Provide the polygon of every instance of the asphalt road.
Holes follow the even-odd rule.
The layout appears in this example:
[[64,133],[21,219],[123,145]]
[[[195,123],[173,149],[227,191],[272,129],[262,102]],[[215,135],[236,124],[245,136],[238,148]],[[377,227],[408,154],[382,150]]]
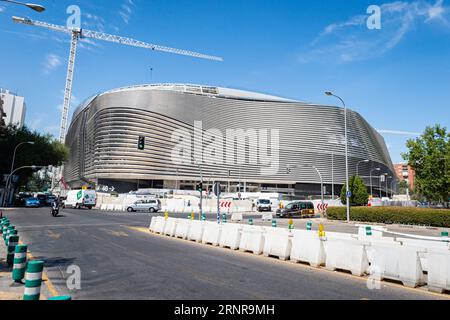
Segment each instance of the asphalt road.
[[[199,244],[150,234],[144,230],[149,226],[151,214],[103,213],[93,210],[63,210],[60,217],[52,218],[49,208],[39,209],[15,209],[6,213],[18,230],[22,241],[29,244],[31,252],[35,258],[45,260],[46,272],[58,294],[69,294],[75,299],[106,299],[123,300],[160,299],[201,300],[284,299],[289,300],[306,299],[355,299],[436,299],[444,296],[430,294],[423,290],[406,289],[397,284],[383,283],[381,290],[368,290],[366,280],[347,274],[314,269],[307,266]],[[77,265],[81,271],[81,290],[69,290],[66,285],[67,275],[66,270],[71,265]]]

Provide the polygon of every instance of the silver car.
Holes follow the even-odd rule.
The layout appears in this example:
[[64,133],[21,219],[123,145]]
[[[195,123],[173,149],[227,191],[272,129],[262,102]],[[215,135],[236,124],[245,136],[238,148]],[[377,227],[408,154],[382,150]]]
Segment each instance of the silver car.
[[129,206],[128,205],[127,211],[130,212],[135,212],[142,211],[154,213],[161,211],[161,201],[158,199],[154,199],[150,200],[140,200]]

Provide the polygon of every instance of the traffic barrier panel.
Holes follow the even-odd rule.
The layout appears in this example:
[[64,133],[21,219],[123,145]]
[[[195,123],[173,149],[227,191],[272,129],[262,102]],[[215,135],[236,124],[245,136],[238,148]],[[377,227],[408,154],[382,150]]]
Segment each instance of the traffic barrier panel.
[[193,220],[187,219],[179,219],[175,233],[175,236],[176,238],[187,239],[192,221]]
[[291,233],[287,230],[279,228],[271,228],[267,227],[269,228],[264,228],[265,233],[264,236],[264,247],[263,252],[265,257],[273,256],[277,257],[281,260],[285,261],[285,260],[289,259],[291,251],[291,239],[290,235]]
[[9,240],[7,250],[7,257],[6,261],[8,266],[13,266],[14,262],[15,249],[19,242],[19,236],[15,235],[11,235],[9,238]]
[[423,271],[428,271],[428,254],[434,251],[447,250],[450,254],[450,248],[447,243],[443,242],[414,239],[402,238],[397,238],[396,240],[403,245],[409,247],[413,247],[418,248],[419,255],[420,261],[421,259],[421,264]]
[[232,214],[231,221],[238,222],[242,222],[243,220],[243,214],[241,213],[236,212]]
[[264,214],[263,212],[262,219],[264,221],[271,221],[273,220],[273,216],[272,212],[265,212]]
[[161,234],[163,234],[165,225],[166,223],[166,219],[165,221],[164,217],[159,216],[158,219],[156,219],[154,226],[154,233]]
[[14,282],[18,282],[20,283],[23,279],[25,275],[26,268],[27,254],[28,246],[23,244],[21,245],[17,245],[15,248],[14,260],[12,278]]
[[239,250],[252,252],[256,255],[262,254],[264,249],[264,231],[263,227],[255,226],[249,225],[251,226],[243,226],[241,234],[241,237],[239,245]]
[[106,211],[107,209],[107,205],[105,204],[101,204],[100,209],[102,211]]
[[41,287],[42,281],[42,276],[44,265],[44,261],[31,261],[27,264],[27,268],[25,276],[25,286],[23,300],[39,300],[40,296]]
[[218,246],[219,245],[222,231],[222,227],[223,225],[216,223],[205,223],[203,235],[202,239],[202,243],[206,244],[210,244],[214,246]]
[[442,293],[446,290],[450,291],[450,255],[445,249],[441,252],[433,252],[428,255],[428,281],[427,279],[428,290],[433,292]]
[[381,245],[392,246],[401,246],[401,243],[397,242],[396,242],[394,238],[389,238],[385,237],[381,238],[375,238],[370,236],[367,236],[363,237],[358,237],[359,241],[366,246],[367,258],[368,256],[369,263],[373,263],[373,259],[374,252],[372,248],[372,245],[377,245],[377,244]]
[[401,246],[395,246],[383,244],[372,244],[373,258],[370,269],[371,274],[379,274],[380,280],[389,279],[402,282],[404,286],[414,288],[425,283],[425,279],[417,248]]
[[188,240],[193,241],[200,242],[202,241],[204,228],[205,222],[195,220],[191,222],[191,223],[188,235]]
[[108,204],[106,210],[109,211],[114,211],[114,206],[116,205],[112,204]]
[[326,262],[326,269],[334,271],[340,269],[350,271],[354,275],[361,276],[369,272],[369,263],[365,246],[356,240],[329,239],[327,235],[327,246],[325,246]]
[[227,247],[231,249],[232,250],[237,250],[239,247],[240,242],[241,238],[241,231],[243,226],[238,224],[224,224],[226,225],[222,225],[222,230],[220,239],[219,243],[220,247]]
[[165,223],[163,234],[172,237],[176,236],[175,235],[178,219],[172,218],[167,218],[166,222]]
[[301,230],[293,230],[292,233],[292,247],[290,257],[291,260],[295,262],[305,262],[309,264],[314,267],[320,267],[326,263],[326,256],[325,252],[324,241],[319,237],[317,233]]
[[149,230],[152,232],[154,232],[154,228],[156,221],[158,217],[152,217],[151,220],[150,227],[149,225]]

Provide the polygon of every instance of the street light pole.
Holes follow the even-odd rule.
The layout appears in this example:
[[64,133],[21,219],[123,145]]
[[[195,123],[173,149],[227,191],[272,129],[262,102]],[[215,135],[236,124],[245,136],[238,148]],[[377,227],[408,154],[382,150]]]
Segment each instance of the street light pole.
[[372,172],[375,171],[379,171],[382,169],[378,168],[374,168],[376,169],[372,169],[370,172],[370,185],[371,195],[373,198],[373,189],[372,176]]
[[45,7],[44,7],[40,5],[29,3],[25,3],[12,0],[0,0],[1,1],[16,4],[25,6],[31,9],[40,13],[46,10]]
[[344,107],[345,137],[345,147],[346,179],[346,196],[347,218],[347,222],[350,223],[350,199],[349,178],[349,167],[348,146],[348,138],[347,117],[347,107],[343,99],[339,96],[335,95],[331,92],[326,92],[325,94],[329,96],[333,96],[341,101]]
[[356,170],[356,175],[359,176],[359,165],[364,162],[364,163],[368,163],[371,161],[367,159],[366,160],[362,160],[357,163]]
[[[16,146],[14,150],[12,162],[11,166],[10,175],[11,176],[14,170],[16,154],[19,147],[26,144],[34,145],[35,143],[31,141],[27,141],[29,142],[24,142],[20,143]],[[6,203],[7,198],[9,198],[9,188],[10,186],[8,181],[10,180],[8,179],[6,184],[5,187],[5,196],[3,200],[3,204]]]

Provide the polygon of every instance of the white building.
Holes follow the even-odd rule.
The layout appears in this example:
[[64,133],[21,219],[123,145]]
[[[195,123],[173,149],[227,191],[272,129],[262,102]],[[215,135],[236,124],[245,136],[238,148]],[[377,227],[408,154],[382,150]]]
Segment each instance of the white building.
[[15,125],[22,129],[25,122],[26,106],[24,97],[18,96],[8,90],[0,88],[0,96],[3,101],[3,110],[6,115],[4,119],[6,125]]

